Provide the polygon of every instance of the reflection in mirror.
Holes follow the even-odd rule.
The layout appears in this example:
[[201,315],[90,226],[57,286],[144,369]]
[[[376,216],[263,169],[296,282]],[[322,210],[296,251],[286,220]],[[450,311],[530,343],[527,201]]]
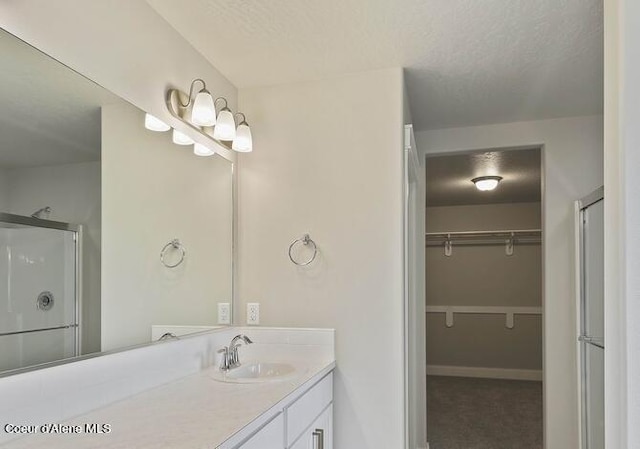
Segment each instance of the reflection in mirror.
[[173,145],[170,133],[155,133],[144,128],[145,113],[1,29],[0,46],[3,62],[0,74],[0,313],[0,372],[156,341],[166,333],[179,335],[211,328],[218,323],[218,303],[232,303],[233,199],[233,164],[219,156],[195,157],[192,146]]

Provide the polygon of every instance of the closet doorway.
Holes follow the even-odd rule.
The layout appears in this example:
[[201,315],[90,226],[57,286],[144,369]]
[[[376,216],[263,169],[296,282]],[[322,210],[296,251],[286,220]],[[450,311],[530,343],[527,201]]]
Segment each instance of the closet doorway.
[[483,150],[426,158],[426,342],[427,384],[427,424],[430,449],[543,449],[543,415],[542,362],[543,356],[542,297],[543,293],[541,147],[515,149]]

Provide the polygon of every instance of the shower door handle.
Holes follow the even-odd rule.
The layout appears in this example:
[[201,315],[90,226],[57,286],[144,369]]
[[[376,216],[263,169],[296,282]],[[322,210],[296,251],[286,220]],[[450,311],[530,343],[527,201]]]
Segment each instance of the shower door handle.
[[0,337],[17,335],[33,333],[51,331],[56,330],[76,328],[80,326],[77,324],[71,324],[69,325],[64,325],[52,327],[35,329],[31,329],[18,331],[0,332]]
[[587,343],[600,348],[604,349],[604,343],[602,340],[592,336],[584,335],[580,335],[578,338],[579,341]]

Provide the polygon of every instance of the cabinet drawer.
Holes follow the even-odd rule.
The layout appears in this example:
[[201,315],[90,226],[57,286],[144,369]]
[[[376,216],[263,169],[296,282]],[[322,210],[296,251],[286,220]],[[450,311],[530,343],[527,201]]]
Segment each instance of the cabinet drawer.
[[332,402],[333,396],[333,375],[329,374],[307,392],[288,407],[286,411],[287,429],[287,444],[289,445],[293,442],[311,425],[327,406]]
[[333,423],[332,404],[326,409],[299,438],[289,449],[333,449]]
[[280,414],[245,442],[239,446],[236,446],[237,449],[282,449],[284,446],[284,435],[283,431],[284,421],[283,415]]

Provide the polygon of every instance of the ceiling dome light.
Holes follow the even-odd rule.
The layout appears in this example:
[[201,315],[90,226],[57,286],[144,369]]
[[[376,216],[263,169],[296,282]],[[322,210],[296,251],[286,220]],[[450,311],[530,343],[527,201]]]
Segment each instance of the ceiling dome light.
[[145,128],[152,131],[160,132],[164,132],[169,130],[171,127],[156,117],[146,112],[145,117]]
[[475,185],[478,190],[483,191],[490,191],[495,189],[503,178],[499,176],[481,176],[483,177],[478,177],[471,180]]
[[173,131],[172,139],[173,143],[177,144],[178,145],[190,145],[194,144],[194,142],[190,137],[183,133],[175,129]]
[[205,88],[196,95],[193,106],[191,120],[194,125],[201,126],[214,126],[216,123],[216,115],[213,97],[211,95]]
[[235,139],[236,131],[235,121],[232,113],[227,106],[227,100],[221,97],[215,100],[224,100],[224,106],[218,115],[213,136],[216,139],[226,141],[231,141]]
[[245,117],[243,113],[239,113],[235,115],[241,115],[242,119],[238,126],[236,130],[236,136],[233,141],[232,145],[232,149],[238,152],[252,152],[252,137],[251,130],[247,122]]
[[206,146],[199,143],[195,143],[194,146],[194,154],[198,156],[213,156],[215,153],[215,151],[211,149]]

